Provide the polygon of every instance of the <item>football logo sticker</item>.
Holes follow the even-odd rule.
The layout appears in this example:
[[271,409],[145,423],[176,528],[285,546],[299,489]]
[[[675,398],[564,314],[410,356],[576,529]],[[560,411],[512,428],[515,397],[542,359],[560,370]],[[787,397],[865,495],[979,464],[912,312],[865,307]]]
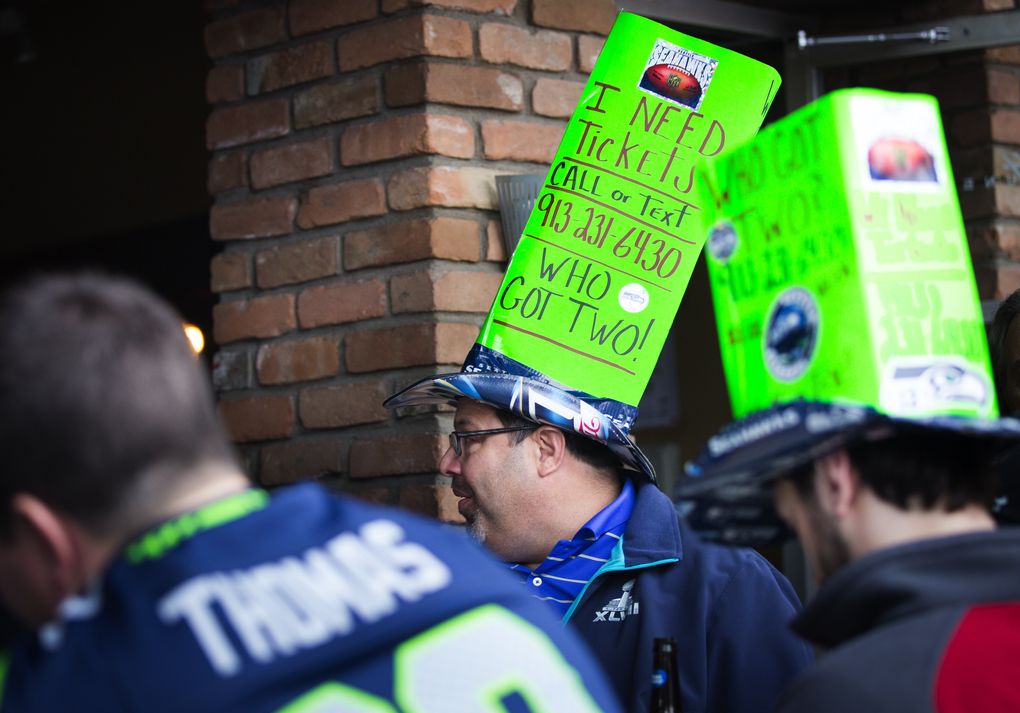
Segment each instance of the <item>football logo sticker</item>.
[[764,338],[764,358],[767,370],[778,381],[791,382],[802,376],[810,364],[816,348],[819,322],[819,311],[815,299],[809,291],[801,287],[791,287],[778,295],[768,313]]
[[937,108],[923,98],[893,98],[873,96],[853,96],[850,103],[850,122],[860,174],[864,181],[866,190],[924,192],[936,191],[947,182],[942,150],[943,135]]
[[921,143],[913,139],[896,137],[882,137],[868,147],[867,158],[870,178],[877,181],[938,182],[933,155]]
[[654,46],[639,84],[640,89],[677,104],[698,110],[717,67],[719,61],[693,52],[659,39]]

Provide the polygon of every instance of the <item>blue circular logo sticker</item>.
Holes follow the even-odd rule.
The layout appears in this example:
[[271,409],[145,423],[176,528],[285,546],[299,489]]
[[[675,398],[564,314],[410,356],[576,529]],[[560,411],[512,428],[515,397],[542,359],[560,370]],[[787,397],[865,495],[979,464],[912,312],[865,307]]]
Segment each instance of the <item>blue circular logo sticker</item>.
[[734,227],[732,223],[728,221],[721,221],[712,227],[707,240],[707,248],[710,255],[718,261],[724,262],[729,259],[737,247],[738,237]]
[[814,297],[809,291],[801,287],[790,287],[778,295],[769,311],[764,338],[764,354],[766,367],[771,375],[779,381],[790,382],[801,377],[810,364],[816,348],[819,322],[819,311]]

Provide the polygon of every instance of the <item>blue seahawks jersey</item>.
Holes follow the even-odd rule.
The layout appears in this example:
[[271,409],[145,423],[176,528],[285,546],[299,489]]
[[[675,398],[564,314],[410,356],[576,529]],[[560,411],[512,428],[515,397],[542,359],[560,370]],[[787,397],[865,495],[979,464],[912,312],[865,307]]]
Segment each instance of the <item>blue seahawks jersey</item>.
[[90,593],[64,602],[59,620],[8,651],[1,711],[279,712],[284,713],[447,713],[496,710],[519,711],[620,711],[590,654],[542,603],[528,596],[509,573],[460,532],[408,514],[336,497],[316,485],[302,485],[267,494],[257,489],[228,498],[157,527],[131,543]]

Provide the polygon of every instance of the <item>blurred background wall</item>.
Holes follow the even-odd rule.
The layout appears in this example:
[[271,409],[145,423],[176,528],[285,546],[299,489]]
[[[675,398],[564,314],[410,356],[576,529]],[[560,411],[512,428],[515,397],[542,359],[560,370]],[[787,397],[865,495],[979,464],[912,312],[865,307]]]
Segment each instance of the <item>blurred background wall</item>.
[[[0,1],[0,69],[3,199],[0,279],[8,281],[35,269],[83,264],[133,274],[157,288],[211,339],[205,355],[224,415],[251,474],[265,486],[312,478],[372,500],[400,505],[448,520],[459,520],[447,481],[434,471],[452,421],[445,409],[421,409],[396,418],[381,407],[382,398],[421,376],[457,368],[476,335],[506,265],[494,176],[513,173],[544,173],[617,10],[628,9],[765,61],[781,72],[785,81],[767,122],[835,87],[862,86],[933,93],[941,106],[982,300],[988,313],[1020,283],[1020,13],[1014,0],[938,0],[931,2],[600,0],[206,0],[204,9],[192,3],[59,5],[49,0]],[[634,432],[658,466],[667,491],[685,461],[730,417],[704,267],[698,265]],[[801,49],[797,39],[914,30],[949,25],[952,41],[843,42]]]

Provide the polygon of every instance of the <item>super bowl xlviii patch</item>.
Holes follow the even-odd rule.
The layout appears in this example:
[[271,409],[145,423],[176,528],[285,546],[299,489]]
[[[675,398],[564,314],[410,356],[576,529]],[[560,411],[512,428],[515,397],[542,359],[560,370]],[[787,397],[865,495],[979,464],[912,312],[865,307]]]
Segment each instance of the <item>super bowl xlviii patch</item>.
[[612,599],[599,610],[595,612],[594,622],[602,621],[621,622],[629,616],[638,614],[639,604],[633,597],[631,593],[636,580],[632,579],[623,584],[621,596]]
[[643,90],[674,103],[697,110],[701,104],[718,64],[717,60],[695,53],[658,38],[653,48],[638,86]]
[[777,381],[790,382],[802,376],[810,364],[817,345],[819,322],[819,310],[814,296],[804,288],[795,286],[787,289],[778,295],[768,313],[764,338],[764,360],[768,371]]

